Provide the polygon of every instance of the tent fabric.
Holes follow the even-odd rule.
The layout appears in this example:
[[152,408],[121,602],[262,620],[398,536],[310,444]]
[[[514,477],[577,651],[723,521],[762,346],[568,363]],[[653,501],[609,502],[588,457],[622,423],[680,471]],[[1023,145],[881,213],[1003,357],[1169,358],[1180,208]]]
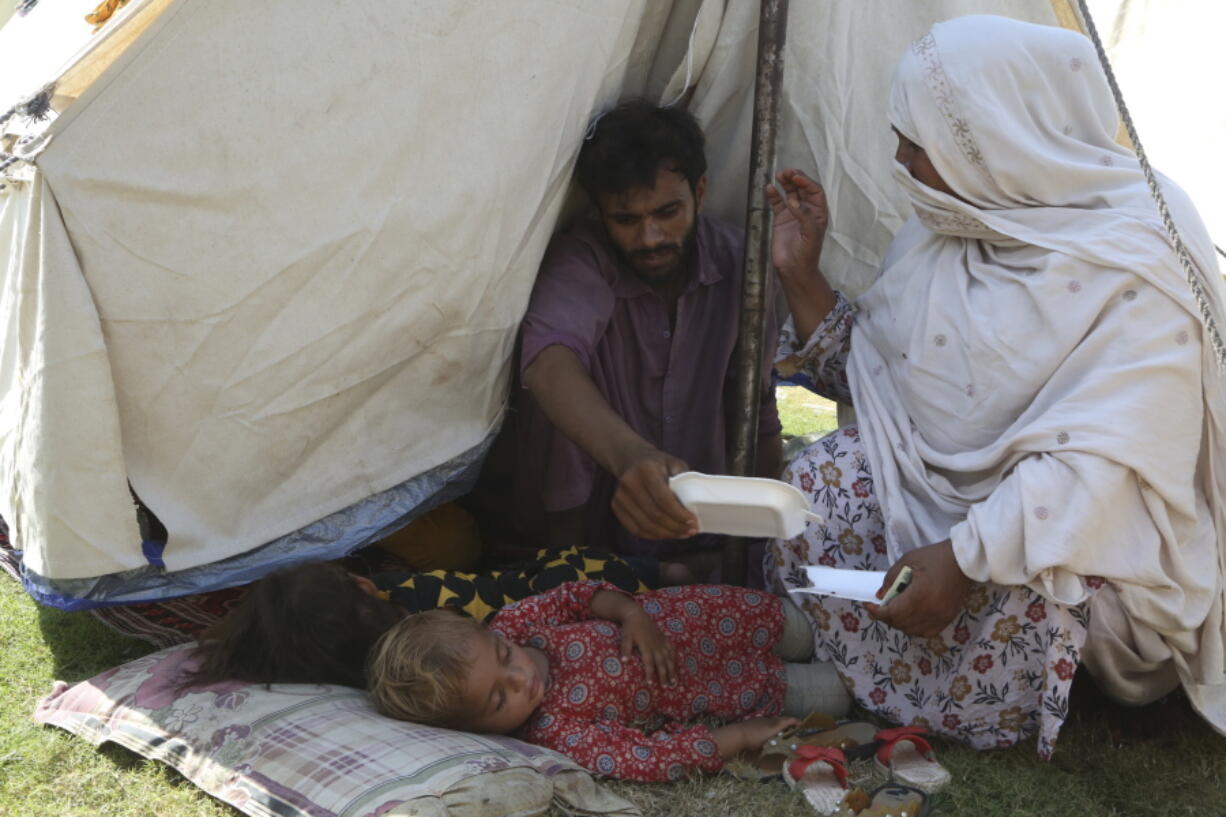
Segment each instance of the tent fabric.
[[[890,168],[896,145],[885,111],[893,69],[911,42],[924,35],[934,22],[966,14],[989,13],[1049,25],[1062,24],[1056,8],[1068,13],[1068,3],[1025,0],[944,0],[928,3],[866,5],[858,2],[790,3],[776,166],[810,169],[826,189],[832,218],[823,249],[822,270],[833,286],[855,297],[871,285],[892,237],[911,212],[905,194],[892,179]],[[708,67],[699,81],[690,107],[712,136],[708,159],[712,168],[706,206],[720,216],[741,221],[746,208],[757,35],[757,3],[729,3]]]
[[[634,35],[658,16],[637,3],[517,4],[515,14],[494,14],[475,2],[370,3],[359,13],[330,4],[254,4],[236,2],[176,3],[164,12],[155,36],[91,99],[82,98],[54,123],[37,166],[75,252],[55,260],[53,273],[88,287],[105,346],[111,406],[66,369],[43,370],[73,398],[51,402],[28,390],[21,367],[7,367],[9,401],[46,408],[31,422],[7,424],[3,442],[20,473],[62,472],[56,491],[4,506],[29,569],[50,580],[82,579],[136,568],[147,561],[132,525],[115,524],[116,510],[131,512],[68,456],[32,442],[74,430],[84,437],[110,442],[94,472],[131,485],[171,532],[163,558],[172,573],[238,555],[386,490],[477,446],[491,433],[502,409],[513,334],[567,182],[571,154],[596,100],[611,101],[636,57]],[[90,524],[91,548],[69,545],[36,527],[68,502]],[[44,323],[74,349],[88,346],[70,312],[49,310]],[[31,184],[7,194],[14,203],[33,195]]]
[[[428,471],[258,547],[223,560],[172,572],[150,563],[128,571],[80,579],[50,580],[26,568],[22,579],[28,593],[41,603],[69,611],[153,601],[217,590],[251,582],[272,571],[297,564],[305,558],[316,560],[338,559],[366,545],[383,539],[415,518],[470,491],[476,481],[480,465],[494,438],[492,433],[473,448]],[[143,542],[145,557],[162,555],[160,543]]]
[[[114,44],[103,65],[91,63],[89,46],[66,49],[67,73],[96,79],[65,83],[54,120],[40,128],[0,194],[0,240],[10,249],[0,313],[7,331],[0,359],[0,460],[15,477],[0,493],[0,515],[11,522],[31,584],[60,606],[177,594],[252,578],[276,564],[351,549],[431,503],[416,479],[441,467],[449,476],[430,491],[464,479],[498,424],[506,396],[511,349],[539,259],[566,203],[572,163],[592,114],[631,94],[671,100],[692,86],[690,105],[708,130],[712,213],[736,221],[743,219],[757,28],[756,4],[706,0],[528,0],[497,6],[472,0],[367,0],[363,3],[134,0],[102,32]],[[834,219],[825,263],[833,281],[853,294],[866,288],[906,207],[889,176],[890,136],[884,113],[890,72],[906,44],[940,18],[987,9],[1050,25],[1058,20],[1049,0],[871,5],[792,3],[778,163],[816,169],[830,190]],[[135,529],[129,484],[170,530],[161,568],[152,562]],[[295,535],[365,505],[369,513],[350,536],[343,526]],[[49,8],[93,3],[62,0],[10,21],[2,38]],[[54,78],[31,75],[19,94]],[[123,26],[140,24],[140,36],[123,38]]]
[[[0,197],[0,240],[9,260],[0,291],[4,354],[0,359],[0,427],[6,431],[0,448],[0,472],[8,476],[7,500],[0,514],[7,520],[22,520],[17,532],[17,542],[54,543],[56,548],[26,548],[25,563],[37,572],[51,575],[84,564],[97,575],[140,567],[140,537],[122,463],[116,392],[106,343],[88,284],[79,272],[70,239],[41,170],[15,194]],[[111,552],[108,541],[93,536],[100,528],[111,532],[115,540],[136,544],[136,552]],[[88,422],[60,421],[60,406],[88,416]],[[83,501],[76,501],[81,490],[89,492]]]

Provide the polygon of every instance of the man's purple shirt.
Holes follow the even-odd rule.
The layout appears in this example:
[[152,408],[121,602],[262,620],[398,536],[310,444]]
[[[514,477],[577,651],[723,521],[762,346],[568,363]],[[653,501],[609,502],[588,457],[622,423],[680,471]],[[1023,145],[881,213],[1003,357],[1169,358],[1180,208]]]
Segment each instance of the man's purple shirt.
[[[675,326],[670,329],[668,305],[647,285],[621,264],[600,223],[587,222],[554,237],[544,259],[522,324],[521,374],[548,345],[563,345],[575,354],[613,410],[650,444],[685,461],[693,470],[716,474],[726,473],[730,435],[733,352],[738,331],[743,277],[743,231],[700,215],[697,220],[696,247],[685,272],[689,280],[677,304]],[[609,507],[616,481],[577,446],[555,429],[525,392],[523,408],[516,491],[524,520],[540,519],[540,511],[555,512],[587,505],[587,542],[631,554],[665,555],[680,548],[634,538],[619,524]],[[764,347],[758,434],[761,439],[780,433],[780,426],[771,379],[771,367],[778,336],[778,320],[770,309]]]

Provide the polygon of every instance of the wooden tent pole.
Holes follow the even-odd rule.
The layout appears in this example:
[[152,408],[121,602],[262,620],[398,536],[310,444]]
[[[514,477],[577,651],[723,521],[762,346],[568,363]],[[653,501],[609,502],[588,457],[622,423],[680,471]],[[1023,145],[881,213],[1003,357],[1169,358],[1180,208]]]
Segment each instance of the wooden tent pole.
[[[772,180],[782,82],[788,6],[788,0],[761,0],[746,227],[743,291],[738,338],[734,359],[734,398],[732,420],[731,473],[748,477],[755,473],[759,396],[766,311],[766,282],[769,271],[771,213],[762,188]],[[747,542],[735,537],[724,545],[721,579],[728,584],[745,584]]]

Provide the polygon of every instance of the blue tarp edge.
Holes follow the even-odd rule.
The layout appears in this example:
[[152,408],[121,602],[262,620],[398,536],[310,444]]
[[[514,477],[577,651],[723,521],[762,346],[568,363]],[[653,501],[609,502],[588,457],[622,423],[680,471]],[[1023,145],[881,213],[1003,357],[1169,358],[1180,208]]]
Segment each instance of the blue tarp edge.
[[[388,535],[419,516],[470,491],[497,430],[495,426],[479,444],[431,470],[250,551],[218,562],[173,572],[152,565],[135,570],[88,579],[56,580],[43,577],[22,566],[22,580],[27,593],[41,604],[69,611],[156,601],[250,583],[275,570],[303,562],[341,558]],[[173,536],[167,549],[173,549]]]

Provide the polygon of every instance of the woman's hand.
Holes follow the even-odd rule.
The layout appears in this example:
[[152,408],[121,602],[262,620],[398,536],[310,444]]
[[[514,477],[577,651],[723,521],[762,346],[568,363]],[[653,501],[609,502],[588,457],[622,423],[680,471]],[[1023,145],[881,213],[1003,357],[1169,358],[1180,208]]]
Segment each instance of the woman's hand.
[[950,539],[908,552],[890,568],[877,595],[881,598],[904,566],[911,566],[913,573],[910,585],[886,605],[865,604],[870,616],[909,635],[928,638],[936,636],[950,624],[962,608],[973,583],[961,570],[955,558]]
[[717,745],[722,759],[728,760],[743,752],[753,751],[761,748],[765,742],[786,729],[799,723],[798,719],[790,717],[759,717],[724,725],[712,730],[712,735]]
[[789,169],[776,174],[778,186],[766,185],[766,197],[774,212],[774,225],[772,237],[772,260],[782,279],[807,279],[816,274],[829,217],[825,194],[821,186],[797,169]]
[[677,678],[675,653],[667,638],[650,617],[631,597],[620,592],[601,590],[593,594],[590,604],[593,616],[620,624],[622,631],[621,651],[623,659],[629,659],[637,649],[641,659],[646,679],[649,683],[658,679],[661,684],[672,686]]
[[774,223],[772,237],[772,259],[789,306],[797,336],[803,341],[808,339],[835,305],[837,296],[817,268],[829,219],[827,204],[823,188],[798,170],[790,169],[777,174],[778,187],[769,184],[765,188],[766,196],[774,212]]

